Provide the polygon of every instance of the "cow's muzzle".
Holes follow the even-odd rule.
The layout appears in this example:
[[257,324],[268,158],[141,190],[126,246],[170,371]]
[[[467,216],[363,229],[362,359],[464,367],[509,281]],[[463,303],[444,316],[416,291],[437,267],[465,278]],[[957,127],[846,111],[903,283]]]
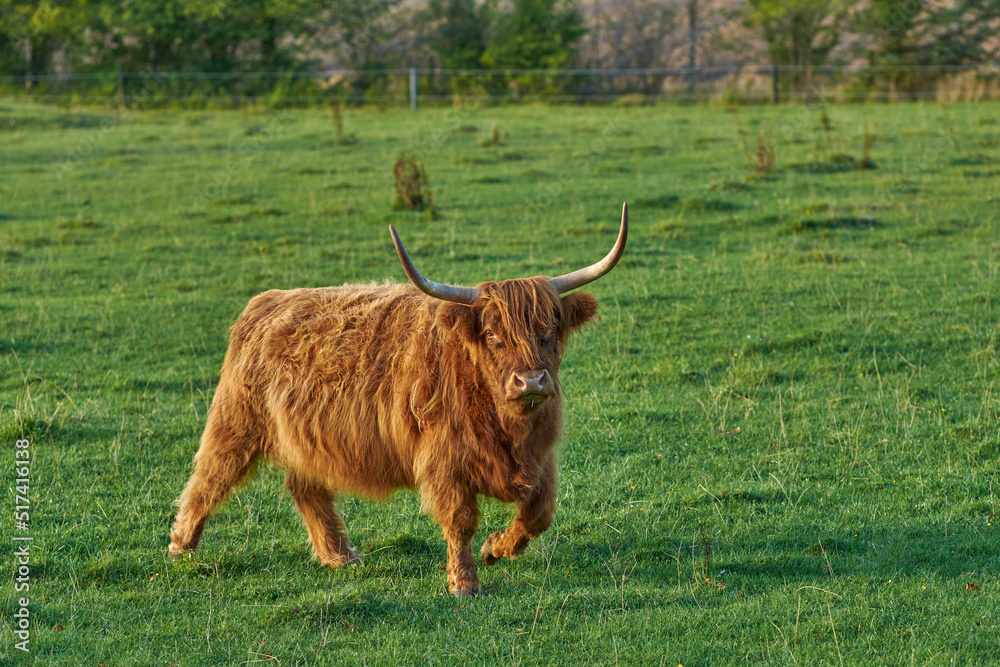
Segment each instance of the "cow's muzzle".
[[535,370],[531,371],[513,374],[508,386],[508,398],[517,401],[530,408],[537,407],[546,401],[553,393],[554,384],[547,370]]

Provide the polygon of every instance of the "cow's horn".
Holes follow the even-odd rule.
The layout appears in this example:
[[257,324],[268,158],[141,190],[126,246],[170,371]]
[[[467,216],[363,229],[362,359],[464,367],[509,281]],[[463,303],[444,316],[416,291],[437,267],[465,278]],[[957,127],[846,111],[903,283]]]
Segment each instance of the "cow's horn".
[[480,295],[479,290],[473,288],[447,285],[434,282],[428,279],[419,272],[408,255],[393,225],[389,226],[392,239],[407,277],[419,289],[430,296],[447,301],[470,305],[476,301]]
[[628,214],[627,203],[623,203],[621,224],[617,241],[607,256],[599,262],[592,265],[558,277],[548,279],[551,285],[557,293],[562,294],[583,286],[603,276],[613,269],[623,254],[627,239],[628,231]]

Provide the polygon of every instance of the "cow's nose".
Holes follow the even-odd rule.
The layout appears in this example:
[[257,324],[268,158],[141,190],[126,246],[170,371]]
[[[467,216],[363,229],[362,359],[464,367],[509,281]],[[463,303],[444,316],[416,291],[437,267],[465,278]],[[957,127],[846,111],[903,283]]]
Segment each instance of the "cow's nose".
[[548,373],[544,371],[534,371],[526,373],[515,373],[514,382],[514,388],[521,395],[537,394],[548,393],[545,391],[548,383]]

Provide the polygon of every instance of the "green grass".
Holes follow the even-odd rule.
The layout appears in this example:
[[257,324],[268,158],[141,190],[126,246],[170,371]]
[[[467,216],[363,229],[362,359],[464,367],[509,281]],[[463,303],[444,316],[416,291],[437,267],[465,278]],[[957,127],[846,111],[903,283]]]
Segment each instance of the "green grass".
[[[357,142],[340,146],[330,114],[70,111],[0,103],[0,424],[7,500],[0,539],[12,545],[13,441],[32,439],[31,655],[12,649],[13,581],[3,584],[0,659],[43,664],[548,664],[978,664],[1000,655],[1000,528],[996,519],[1000,429],[1000,190],[1000,137],[994,105],[831,107],[831,132],[821,128],[819,108],[743,108],[738,137],[732,112],[717,107],[541,108],[344,112],[345,129]],[[266,468],[210,520],[199,553],[174,564],[165,557],[174,501],[186,481],[227,344],[227,330],[251,296],[268,289],[404,278],[386,229],[393,222],[420,268],[435,280],[466,284],[494,278],[561,273],[602,257],[612,243],[622,200],[630,203],[632,228],[626,256],[612,274],[591,286],[602,305],[600,320],[571,343],[561,372],[567,402],[558,509],[554,526],[518,560],[479,569],[486,597],[458,602],[446,593],[443,539],[409,492],[379,504],[347,498],[339,503],[354,543],[368,556],[362,565],[331,572],[311,561],[303,529],[275,469]],[[424,159],[438,216],[392,210],[392,166],[403,149]],[[511,518],[511,507],[487,501],[477,543]],[[759,134],[775,149],[775,170],[758,174],[753,154]],[[866,130],[875,133],[874,170],[859,170]],[[504,130],[500,147],[483,146],[495,124]]]

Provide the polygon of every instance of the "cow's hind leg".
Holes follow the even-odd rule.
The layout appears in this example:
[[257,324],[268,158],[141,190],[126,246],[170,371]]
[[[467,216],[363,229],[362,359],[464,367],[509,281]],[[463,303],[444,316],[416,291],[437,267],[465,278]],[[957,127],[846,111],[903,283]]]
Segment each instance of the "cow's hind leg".
[[333,494],[325,488],[309,481],[290,471],[286,478],[285,486],[290,493],[297,509],[303,518],[314,552],[314,556],[321,564],[332,567],[337,567],[358,560],[358,556],[350,546],[343,522],[333,507]]
[[247,439],[238,435],[220,414],[222,410],[213,410],[196,457],[196,469],[178,500],[179,508],[171,533],[170,556],[174,559],[189,550],[196,549],[207,519],[227,497],[230,491],[247,477],[259,455],[259,450]]

